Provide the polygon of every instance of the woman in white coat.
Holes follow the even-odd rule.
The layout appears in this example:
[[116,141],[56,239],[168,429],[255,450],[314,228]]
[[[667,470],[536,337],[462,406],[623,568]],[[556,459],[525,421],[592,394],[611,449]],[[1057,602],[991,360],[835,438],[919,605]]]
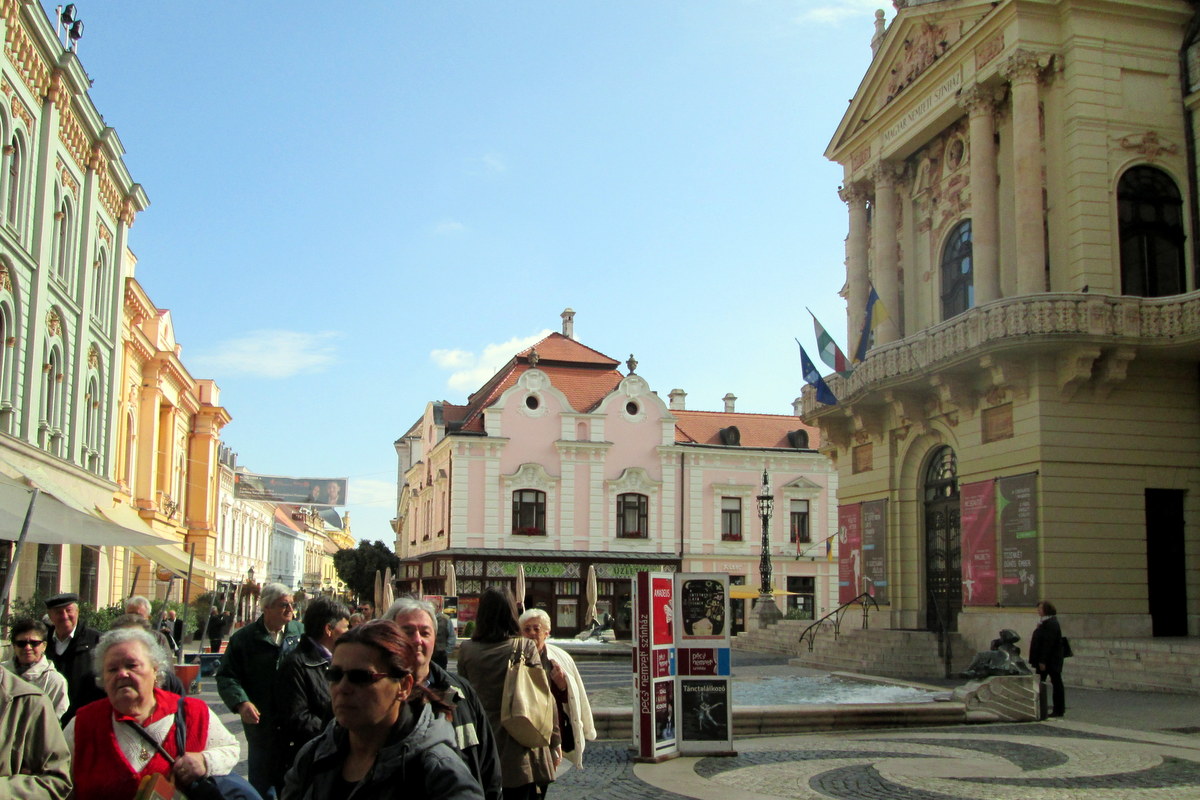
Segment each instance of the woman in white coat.
[[559,725],[562,735],[564,757],[577,767],[582,769],[582,759],[586,740],[595,740],[596,734],[590,704],[579,672],[571,656],[560,648],[547,642],[552,627],[547,612],[537,608],[531,609],[520,616],[519,623],[522,635],[534,641],[538,648],[542,663],[549,670],[551,687],[559,712]]

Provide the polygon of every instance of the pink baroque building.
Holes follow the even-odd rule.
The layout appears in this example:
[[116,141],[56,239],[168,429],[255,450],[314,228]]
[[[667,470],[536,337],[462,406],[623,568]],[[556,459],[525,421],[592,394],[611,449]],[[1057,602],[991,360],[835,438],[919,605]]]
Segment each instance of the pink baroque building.
[[[523,571],[525,605],[546,609],[557,635],[569,635],[583,626],[587,575],[593,568],[597,577],[599,611],[611,613],[618,634],[628,634],[631,577],[643,570],[722,572],[749,590],[759,588],[762,527],[757,500],[765,469],[770,477],[775,508],[768,524],[774,588],[791,592],[779,605],[799,615],[818,616],[836,605],[836,541],[836,469],[817,450],[817,431],[791,415],[737,413],[728,394],[723,412],[686,411],[683,390],[673,390],[666,404],[639,373],[632,355],[621,373],[619,362],[574,340],[569,309],[562,329],[515,356],[462,405],[430,401],[420,419],[396,442],[399,464],[396,550],[402,560],[398,589],[429,594],[458,594],[462,621],[473,617],[473,599],[488,585],[507,585],[513,592]],[[735,630],[745,624],[749,600],[734,602]]]

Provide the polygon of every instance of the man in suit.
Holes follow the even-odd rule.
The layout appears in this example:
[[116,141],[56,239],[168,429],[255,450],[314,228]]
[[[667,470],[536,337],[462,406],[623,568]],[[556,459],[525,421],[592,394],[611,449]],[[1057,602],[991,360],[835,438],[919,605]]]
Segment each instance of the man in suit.
[[96,630],[78,625],[79,614],[78,595],[73,593],[63,593],[44,600],[48,615],[54,628],[54,633],[46,649],[46,656],[67,680],[69,707],[62,720],[64,725],[73,717],[78,708],[105,695],[97,684],[92,652],[99,640],[101,634]]

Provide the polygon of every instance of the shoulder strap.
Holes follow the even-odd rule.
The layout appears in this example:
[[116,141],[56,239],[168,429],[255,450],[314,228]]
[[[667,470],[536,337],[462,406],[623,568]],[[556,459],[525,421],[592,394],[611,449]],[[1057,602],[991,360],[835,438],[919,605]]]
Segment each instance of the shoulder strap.
[[175,759],[165,749],[162,745],[158,742],[139,724],[131,720],[121,720],[130,727],[142,738],[154,748],[170,764],[174,765]]
[[186,751],[186,736],[187,730],[185,716],[185,697],[181,695],[179,699],[175,717],[175,736],[177,748],[177,752],[182,756]]

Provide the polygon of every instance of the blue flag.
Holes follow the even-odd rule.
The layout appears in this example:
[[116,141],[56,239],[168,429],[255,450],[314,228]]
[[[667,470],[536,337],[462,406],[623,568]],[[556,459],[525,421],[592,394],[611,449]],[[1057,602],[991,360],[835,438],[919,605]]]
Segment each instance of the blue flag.
[[889,316],[884,305],[879,301],[879,297],[873,285],[871,285],[865,309],[863,325],[860,336],[854,355],[853,362],[857,364],[865,360],[869,348],[871,344],[872,335],[879,324]]
[[803,376],[806,382],[814,387],[816,391],[816,399],[820,402],[827,405],[837,405],[837,399],[827,385],[800,343],[796,340],[800,350]]

